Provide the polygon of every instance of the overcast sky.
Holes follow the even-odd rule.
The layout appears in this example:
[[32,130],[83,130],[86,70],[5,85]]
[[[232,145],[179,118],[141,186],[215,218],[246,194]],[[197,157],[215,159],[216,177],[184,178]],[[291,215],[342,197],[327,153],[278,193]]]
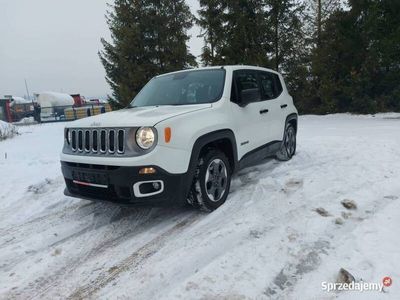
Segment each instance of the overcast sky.
[[[27,80],[30,93],[45,91],[52,91],[70,93],[78,93],[90,97],[103,97],[111,92],[105,80],[105,73],[97,54],[101,47],[100,38],[104,37],[110,41],[110,34],[104,17],[107,7],[107,3],[112,3],[112,0],[0,0],[0,99],[3,95],[26,96],[24,79]],[[199,55],[202,45],[202,40],[196,37],[199,33],[199,28],[195,27],[189,33],[193,36],[189,44],[191,52],[195,55]],[[198,9],[198,0],[187,0],[193,13]]]

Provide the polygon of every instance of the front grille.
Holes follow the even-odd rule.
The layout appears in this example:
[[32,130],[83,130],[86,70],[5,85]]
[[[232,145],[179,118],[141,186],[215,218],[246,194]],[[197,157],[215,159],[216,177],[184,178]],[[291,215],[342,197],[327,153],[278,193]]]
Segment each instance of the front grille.
[[98,154],[96,153],[104,154],[108,153],[113,154],[117,152],[119,154],[123,154],[125,151],[125,137],[126,139],[125,129],[66,129],[72,132],[67,132],[66,135],[70,137],[72,141],[69,141],[68,146],[73,152],[84,152],[90,154]]

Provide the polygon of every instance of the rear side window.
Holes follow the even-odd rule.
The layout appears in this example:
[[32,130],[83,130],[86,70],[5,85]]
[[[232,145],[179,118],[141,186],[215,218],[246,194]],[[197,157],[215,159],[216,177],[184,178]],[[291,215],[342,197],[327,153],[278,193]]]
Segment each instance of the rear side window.
[[273,73],[267,72],[260,72],[260,79],[261,89],[262,99],[265,100],[275,99],[276,98],[281,94],[282,90],[282,86],[278,75]]
[[238,70],[233,72],[232,94],[231,99],[234,102],[239,104],[241,101],[241,96],[246,93],[258,94],[254,102],[260,101],[261,97],[260,92],[260,88],[257,76],[257,72],[252,70]]
[[260,81],[262,89],[262,96],[263,100],[267,100],[275,98],[276,92],[275,86],[274,79],[271,73],[265,72],[260,72]]
[[278,96],[282,93],[283,89],[280,78],[279,77],[277,74],[273,74],[274,78],[275,78],[275,82],[277,90],[277,96]]

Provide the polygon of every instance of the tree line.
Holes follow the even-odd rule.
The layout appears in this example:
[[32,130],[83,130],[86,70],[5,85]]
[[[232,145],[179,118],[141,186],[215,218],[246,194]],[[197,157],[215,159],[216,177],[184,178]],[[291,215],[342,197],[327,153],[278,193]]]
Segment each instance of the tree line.
[[[106,79],[113,91],[109,100],[114,107],[125,107],[153,76],[164,73],[199,66],[237,64],[256,65],[277,70],[284,75],[290,92],[300,112],[321,114],[342,112],[369,113],[400,110],[400,1],[396,0],[297,0],[199,0],[200,8],[195,18],[185,0],[116,0],[107,13],[107,20],[111,33],[112,41],[102,39],[103,49],[99,54],[106,72]],[[187,43],[189,39],[188,30],[195,24],[201,28],[201,36],[204,42],[200,57],[196,60],[188,49]]]

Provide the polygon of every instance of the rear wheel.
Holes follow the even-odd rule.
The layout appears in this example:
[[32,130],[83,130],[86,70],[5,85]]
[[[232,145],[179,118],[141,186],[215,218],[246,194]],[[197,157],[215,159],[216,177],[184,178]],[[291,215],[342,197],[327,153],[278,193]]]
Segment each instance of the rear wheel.
[[209,149],[199,160],[195,174],[193,184],[190,191],[188,202],[194,206],[205,211],[213,211],[224,203],[228,195],[230,187],[231,177],[231,172],[229,162],[224,153],[215,149]]
[[286,125],[284,137],[281,147],[276,156],[280,160],[285,161],[289,160],[295,155],[296,149],[296,131],[293,125],[289,123]]

